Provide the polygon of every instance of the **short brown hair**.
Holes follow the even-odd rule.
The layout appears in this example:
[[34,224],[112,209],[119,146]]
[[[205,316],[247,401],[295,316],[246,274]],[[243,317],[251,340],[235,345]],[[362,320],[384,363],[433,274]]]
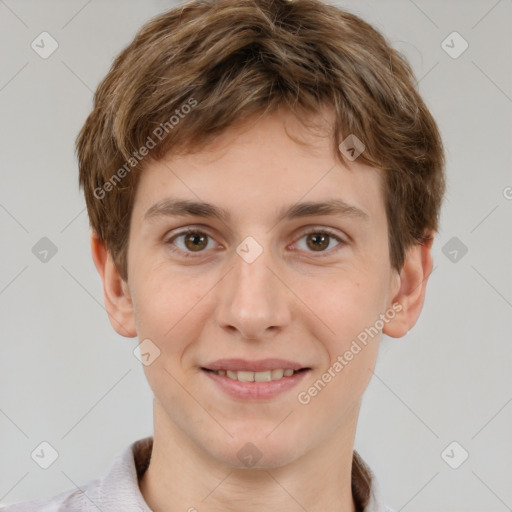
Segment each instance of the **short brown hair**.
[[[333,130],[335,149],[349,135],[354,135],[365,144],[362,161],[382,169],[389,234],[390,258],[393,267],[400,271],[407,247],[427,240],[429,231],[437,232],[440,207],[445,188],[443,147],[436,123],[417,91],[415,78],[408,63],[371,25],[352,14],[318,0],[194,0],[153,18],[140,29],[133,40],[116,58],[110,70],[95,92],[93,109],[76,139],[80,184],[84,191],[91,227],[106,244],[123,279],[127,280],[127,255],[130,220],[139,173],[148,161],[160,159],[169,152],[193,152],[236,123],[284,106],[295,113],[318,114],[320,106],[328,106],[335,114]],[[336,155],[343,162],[345,157],[337,150]]]

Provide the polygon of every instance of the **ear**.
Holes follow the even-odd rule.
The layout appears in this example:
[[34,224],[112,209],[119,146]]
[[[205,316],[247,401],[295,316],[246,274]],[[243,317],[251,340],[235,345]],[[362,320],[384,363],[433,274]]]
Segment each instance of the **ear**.
[[101,278],[103,286],[105,307],[111,324],[118,334],[122,336],[131,338],[136,337],[135,319],[132,301],[127,283],[122,278],[104,242],[101,241],[97,233],[93,231],[90,239],[92,255],[96,268]]
[[433,263],[431,251],[433,240],[433,233],[430,232],[426,234],[429,238],[425,242],[411,246],[406,253],[404,263],[399,275],[399,288],[392,300],[392,304],[395,304],[394,310],[398,312],[395,317],[385,324],[382,332],[390,337],[399,338],[405,335],[415,324],[419,316],[423,306],[425,295],[427,282],[432,270]]

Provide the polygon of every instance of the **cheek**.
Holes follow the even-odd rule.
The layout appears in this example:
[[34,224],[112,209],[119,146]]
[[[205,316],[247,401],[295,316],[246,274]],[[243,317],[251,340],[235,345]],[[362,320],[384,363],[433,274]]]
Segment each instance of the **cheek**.
[[[378,354],[378,347],[380,336],[380,329],[375,330],[375,324],[383,310],[383,285],[376,279],[359,274],[358,279],[338,278],[329,282],[329,292],[321,293],[314,288],[310,297],[315,310],[322,321],[312,320],[309,329],[321,343],[326,356],[324,365],[310,381],[301,388],[303,394],[299,397],[299,403],[313,416],[324,416],[326,405],[332,409],[332,415],[329,420],[331,427],[347,420],[358,406],[361,397],[370,382]],[[324,323],[328,325],[330,329],[325,328]]]
[[204,319],[208,302],[205,298],[209,289],[214,285],[215,281],[209,282],[207,276],[195,280],[175,269],[171,271],[162,264],[146,270],[140,270],[136,280],[136,293],[134,299],[134,309],[138,335],[141,340],[147,338],[155,340],[162,354],[173,355],[168,359],[173,365],[177,363],[190,340],[196,339]]
[[327,341],[331,355],[337,355],[367,327],[374,324],[382,312],[382,308],[385,303],[385,288],[382,277],[370,273],[356,272],[352,270],[329,276],[328,280],[305,280],[302,288],[306,302],[315,314],[310,316],[313,328],[316,322],[317,327],[315,330],[316,336]]
[[156,398],[162,403],[172,403],[181,407],[187,407],[188,394],[184,393],[179,383],[185,385],[187,377],[182,367],[184,355],[193,343],[199,337],[202,321],[198,318],[205,315],[205,304],[201,299],[207,290],[203,293],[191,284],[190,280],[175,272],[171,274],[161,267],[139,273],[137,293],[134,302],[134,307],[138,336],[141,341],[148,338],[154,342],[160,352],[153,362],[143,368],[148,382]]

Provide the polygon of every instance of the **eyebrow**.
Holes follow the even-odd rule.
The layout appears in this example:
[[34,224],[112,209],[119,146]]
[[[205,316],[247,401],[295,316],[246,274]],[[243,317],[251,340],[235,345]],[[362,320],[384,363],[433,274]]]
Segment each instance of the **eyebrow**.
[[[149,208],[144,215],[144,220],[149,221],[153,220],[159,217],[179,216],[197,216],[207,218],[215,218],[225,222],[231,220],[231,214],[226,210],[210,203],[185,199],[180,199],[166,198],[156,203]],[[284,220],[289,220],[311,216],[327,215],[344,216],[357,218],[365,221],[369,221],[369,215],[362,210],[339,199],[330,199],[322,202],[304,202],[295,204],[281,209],[277,217],[277,222]]]

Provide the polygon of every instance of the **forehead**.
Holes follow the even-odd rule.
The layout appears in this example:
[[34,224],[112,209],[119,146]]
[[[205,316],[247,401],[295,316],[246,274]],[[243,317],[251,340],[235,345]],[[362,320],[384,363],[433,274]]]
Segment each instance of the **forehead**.
[[290,113],[284,111],[256,118],[232,127],[206,146],[186,155],[168,155],[159,162],[151,162],[141,173],[134,207],[140,219],[152,217],[151,212],[155,213],[170,197],[196,203],[196,211],[201,203],[226,221],[232,215],[235,220],[250,216],[262,220],[266,214],[285,217],[295,204],[295,215],[304,203],[338,202],[338,207],[344,203],[346,212],[354,214],[358,211],[371,218],[381,216],[384,211],[382,192],[382,177],[380,171],[355,160],[344,165],[334,155],[332,135],[332,120],[328,112],[307,120],[308,128]]

